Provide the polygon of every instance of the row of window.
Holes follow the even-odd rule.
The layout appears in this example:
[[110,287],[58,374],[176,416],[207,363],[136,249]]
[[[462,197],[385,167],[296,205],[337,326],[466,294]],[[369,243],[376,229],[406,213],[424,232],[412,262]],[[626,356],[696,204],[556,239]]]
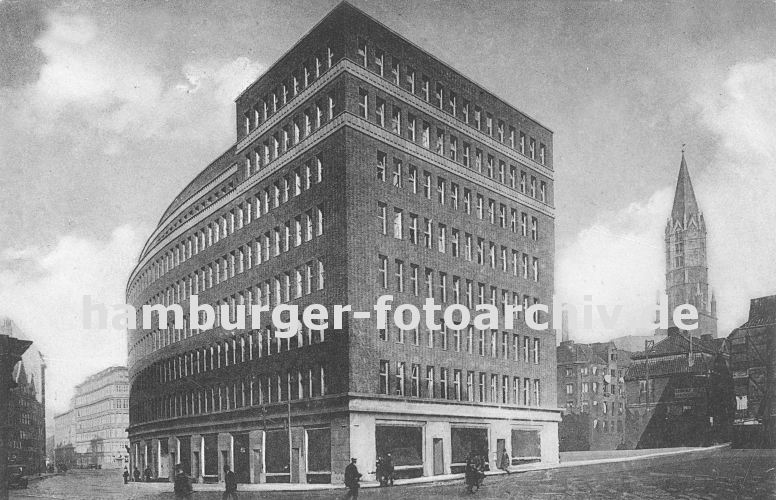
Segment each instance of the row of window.
[[[394,259],[394,287],[389,287],[389,257],[378,254],[377,285],[386,290],[393,288],[397,292],[432,298],[443,303],[450,302],[464,305],[471,309],[475,309],[474,294],[474,281],[453,275],[448,286],[448,272],[438,272],[438,285],[434,285],[435,270],[427,267],[423,270],[422,290],[420,279],[420,266],[410,263],[407,267],[402,259]],[[477,282],[477,304],[490,304],[501,308],[503,314],[506,310],[506,306],[510,304],[516,305],[521,304],[520,293],[502,289],[499,297],[498,288]],[[526,311],[531,304],[532,298],[527,295],[522,295],[522,311]],[[539,298],[533,297],[533,304],[539,304]],[[538,310],[534,319],[538,321]],[[525,313],[517,313],[519,318]],[[407,280],[405,287],[405,275]]]
[[[591,394],[589,393],[598,394],[599,392],[599,386],[602,390],[602,393],[606,395],[609,394],[617,394],[621,396],[624,396],[623,386],[615,383],[610,384],[605,382],[602,385],[597,382],[588,383],[584,381],[581,385],[581,393],[584,394]],[[573,395],[576,389],[576,385],[571,383],[566,383],[566,395]]]
[[334,64],[334,52],[331,47],[327,47],[326,51],[315,53],[311,59],[303,63],[300,69],[292,71],[291,75],[270,93],[262,98],[243,113],[243,131],[245,136],[263,123],[289,103],[314,81],[322,76],[324,72],[332,68]]
[[278,126],[278,130],[270,135],[263,143],[244,155],[244,162],[246,177],[265,168],[272,162],[277,159],[321,127],[327,121],[331,121],[336,113],[336,100],[333,93],[329,93],[324,100],[316,100],[312,108],[304,109],[300,116],[291,117],[288,124]]
[[[601,367],[594,365],[590,366],[584,366],[580,367],[579,372],[581,376],[587,376],[592,373],[593,377],[600,374],[605,375],[607,371],[605,367]],[[571,377],[575,376],[575,367],[565,367],[565,377]],[[618,378],[617,376],[618,370],[613,368],[609,370],[609,374],[613,380]],[[616,361],[616,353],[611,353],[610,357],[610,361]],[[619,372],[622,377],[622,370]]]
[[536,140],[527,136],[522,130],[518,133],[515,127],[500,119],[495,119],[493,114],[464,98],[460,98],[456,92],[445,88],[443,82],[435,82],[433,97],[431,91],[431,78],[421,73],[420,78],[413,67],[405,65],[402,69],[402,62],[396,57],[387,56],[383,50],[378,47],[373,48],[373,63],[369,62],[369,46],[366,39],[358,40],[358,64],[375,72],[381,77],[386,78],[395,85],[410,92],[476,129],[534,160],[538,159],[541,164],[546,164],[547,160],[546,146],[540,142],[537,153]]
[[430,348],[437,347],[443,350],[452,350],[456,352],[465,352],[471,355],[475,354],[510,360],[536,364],[540,364],[540,338],[531,338],[526,335],[522,337],[522,349],[520,335],[494,330],[481,330],[470,327],[464,330],[452,330],[443,325],[441,329],[435,331],[424,328],[425,342],[421,339],[422,334],[420,327],[405,330],[397,327],[388,329],[377,329],[378,339],[382,341],[393,341],[400,344],[408,343],[414,346],[424,345]]
[[379,360],[379,394],[427,398],[434,398],[460,401],[497,403],[530,406],[541,406],[541,387],[540,380],[506,375],[491,374],[444,367],[425,366],[425,372],[421,373],[422,368],[420,364],[398,361],[394,363],[387,360]]
[[157,259],[147,265],[146,269],[135,279],[135,284],[130,291],[132,297],[195,255],[260,218],[311,188],[322,181],[323,173],[323,164],[320,155],[309,159],[301,166],[291,170],[288,174],[272,182],[250,194],[233,208],[215,216],[201,228],[182,238]]
[[[402,109],[396,106],[391,106],[390,115],[390,130],[414,143],[419,143],[423,147],[479,173],[497,181],[501,184],[546,203],[547,199],[547,183],[543,180],[537,181],[536,176],[529,176],[525,170],[520,170],[514,165],[509,165],[502,159],[496,159],[493,155],[475,147],[464,137],[459,141],[458,137],[452,134],[448,136],[443,128],[437,126],[434,132],[430,122],[423,120],[412,114],[407,114],[405,127],[402,120],[403,114]],[[386,129],[386,102],[381,98],[376,98],[375,111],[375,124]],[[365,119],[369,119],[370,112],[369,103],[369,95],[366,90],[360,89],[359,115]],[[435,134],[432,143],[432,133]]]
[[166,305],[179,304],[187,300],[189,296],[209,289],[269,260],[280,255],[311,241],[316,237],[322,236],[324,225],[322,204],[287,221],[283,225],[276,227],[250,242],[217,259],[186,277],[178,280],[148,300],[146,305],[159,304]]
[[[325,274],[323,262],[316,259],[294,269],[276,276],[229,297],[217,300],[214,305],[215,324],[232,326],[241,330],[246,326],[237,321],[245,318],[246,324],[251,318],[244,315],[237,315],[239,305],[245,307],[247,313],[252,305],[275,305],[292,300],[325,288]],[[153,330],[137,340],[130,350],[130,357],[134,358],[136,349],[141,356],[176,342],[190,337],[199,332],[192,324],[188,315],[181,308],[179,312],[183,329],[170,328]],[[198,323],[204,324],[204,312],[200,312]],[[161,309],[163,303],[154,309]]]
[[[522,258],[518,250],[508,248],[490,241],[486,243],[484,239],[465,232],[462,238],[459,230],[455,228],[450,228],[448,237],[448,226],[439,222],[435,233],[433,220],[423,217],[422,226],[422,235],[419,229],[419,218],[417,214],[409,213],[406,239],[411,243],[427,249],[436,249],[441,253],[449,253],[452,257],[464,259],[469,262],[473,261],[482,266],[488,266],[492,269],[499,269],[503,272],[538,282],[539,278],[540,263],[538,257],[531,257],[526,253],[522,253]],[[405,239],[404,222],[405,218],[404,211],[400,208],[394,207],[392,217],[392,234],[395,239]],[[378,224],[381,234],[388,235],[388,211],[386,203],[378,202]]]
[[258,405],[323,396],[327,394],[326,369],[322,364],[274,374],[258,375],[232,382],[200,385],[195,389],[160,396],[135,404],[130,410],[133,422],[145,422],[158,419],[197,415],[238,409]]

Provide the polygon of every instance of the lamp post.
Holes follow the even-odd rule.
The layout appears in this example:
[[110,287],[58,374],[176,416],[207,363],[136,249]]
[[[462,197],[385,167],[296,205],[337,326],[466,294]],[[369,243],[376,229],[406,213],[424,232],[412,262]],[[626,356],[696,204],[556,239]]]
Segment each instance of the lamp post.
[[0,335],[0,500],[8,500],[8,474],[9,432],[11,428],[9,420],[10,392],[17,385],[13,379],[13,371],[15,366],[21,359],[22,354],[32,345],[31,341],[22,340],[6,335]]

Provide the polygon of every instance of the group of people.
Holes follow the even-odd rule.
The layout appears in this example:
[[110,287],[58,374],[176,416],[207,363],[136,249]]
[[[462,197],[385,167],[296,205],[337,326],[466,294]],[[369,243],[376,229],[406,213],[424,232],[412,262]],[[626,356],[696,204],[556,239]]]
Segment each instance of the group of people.
[[388,453],[384,456],[378,456],[376,463],[376,476],[381,486],[393,486],[394,482],[394,467],[392,458],[390,453]]
[[[134,468],[132,475],[131,476],[126,466],[123,473],[124,484],[127,484],[131,480],[135,482],[141,482],[141,473],[137,467]],[[152,478],[152,471],[149,465],[144,471],[143,475],[145,482],[150,482]]]
[[[181,464],[178,464],[174,482],[174,491],[176,499],[190,499],[194,492],[190,478],[183,468]],[[237,479],[235,474],[230,468],[228,464],[225,464],[223,469],[224,473],[225,490],[222,496],[222,500],[237,500]]]

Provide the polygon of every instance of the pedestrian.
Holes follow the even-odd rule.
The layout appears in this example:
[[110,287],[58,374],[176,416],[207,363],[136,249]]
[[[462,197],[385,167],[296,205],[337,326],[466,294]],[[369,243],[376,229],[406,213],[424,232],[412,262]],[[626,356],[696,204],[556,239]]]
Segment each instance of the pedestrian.
[[478,489],[478,474],[473,457],[469,455],[466,460],[465,473],[465,480],[466,488],[468,493],[473,493],[476,487]]
[[140,477],[141,475],[139,469],[136,467],[135,466],[133,473],[135,482],[139,482],[140,481]]
[[357,500],[360,486],[359,481],[362,475],[359,472],[357,468],[357,458],[351,458],[351,463],[345,468],[344,481],[345,485],[348,489],[345,500],[352,498]]
[[385,480],[387,485],[390,481],[390,486],[394,486],[394,466],[392,461],[392,457],[390,453],[387,453],[385,460],[384,467],[386,477]]
[[377,480],[379,481],[380,487],[386,486],[385,475],[384,462],[382,456],[378,456],[376,462],[376,470],[375,472]]
[[152,477],[152,471],[149,464],[149,466],[147,466],[144,472],[145,476],[145,480],[146,482],[150,482]]
[[510,473],[509,466],[510,468],[511,462],[509,455],[506,450],[504,450],[500,458],[500,463],[499,468],[503,470],[509,475]]
[[176,468],[177,472],[174,479],[174,494],[176,499],[189,499],[192,497],[193,491],[192,485],[189,477],[183,469],[182,465],[178,464]]
[[130,475],[128,470],[125,466],[123,473],[124,484],[128,484]]
[[222,497],[222,500],[237,500],[237,484],[236,477],[233,471],[231,471],[229,465],[224,465],[225,492]]

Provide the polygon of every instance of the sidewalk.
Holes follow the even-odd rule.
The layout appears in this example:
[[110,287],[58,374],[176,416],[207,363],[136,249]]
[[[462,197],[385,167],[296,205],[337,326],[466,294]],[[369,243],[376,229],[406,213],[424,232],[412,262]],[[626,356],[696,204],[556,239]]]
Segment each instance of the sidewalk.
[[[511,467],[509,472],[516,473],[573,467],[640,460],[673,455],[705,452],[722,449],[731,446],[727,443],[720,445],[705,447],[668,448],[637,450],[615,450],[584,452],[568,452],[560,453],[560,463],[537,463]],[[280,483],[270,484],[239,484],[239,491],[305,491],[343,489],[343,484],[298,484]],[[404,485],[458,481],[463,480],[464,473],[395,480],[395,485]],[[141,490],[161,491],[172,490],[172,484],[168,482],[158,482],[156,483],[131,483]],[[197,491],[222,491],[224,487],[223,482],[214,484],[195,484],[193,488]],[[379,487],[379,482],[361,482],[361,488],[374,488]],[[507,474],[500,470],[485,473],[490,476]]]

